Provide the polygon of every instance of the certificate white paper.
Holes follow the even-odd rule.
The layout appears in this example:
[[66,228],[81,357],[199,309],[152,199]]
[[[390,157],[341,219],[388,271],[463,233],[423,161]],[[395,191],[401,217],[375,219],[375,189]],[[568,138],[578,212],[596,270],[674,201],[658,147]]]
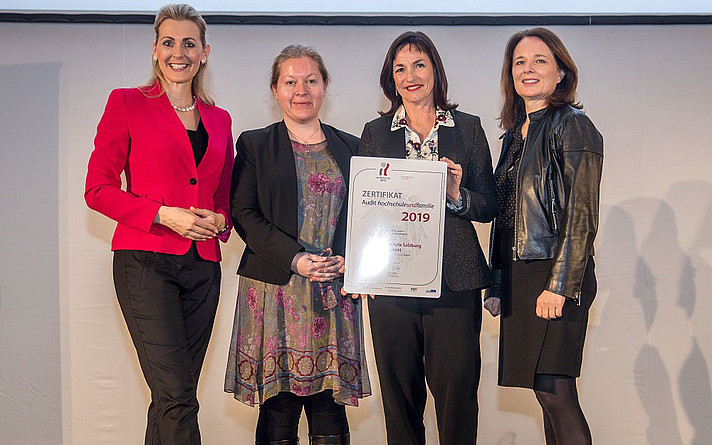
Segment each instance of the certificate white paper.
[[348,215],[344,288],[347,292],[383,295],[439,298],[441,290],[441,284],[447,166],[442,162],[356,156],[351,159],[348,205]]

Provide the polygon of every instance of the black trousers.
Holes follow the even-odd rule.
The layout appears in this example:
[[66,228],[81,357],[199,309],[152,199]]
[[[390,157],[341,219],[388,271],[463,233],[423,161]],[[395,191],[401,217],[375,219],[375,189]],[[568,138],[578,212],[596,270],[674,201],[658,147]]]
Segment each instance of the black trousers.
[[195,445],[201,443],[198,420],[197,384],[211,333],[218,303],[221,273],[219,263],[200,259],[194,244],[187,254],[180,256],[140,251],[116,251],[114,255],[114,282],[119,303],[137,353],[144,376],[151,392],[151,401],[148,411],[145,445]]
[[388,445],[408,445],[425,444],[425,430],[423,416],[427,398],[426,381],[434,398],[440,443],[449,445],[476,444],[478,406],[477,394],[480,372],[480,334],[482,309],[479,291],[454,292],[444,289],[440,299],[378,296],[369,302],[370,323],[385,415]]
[[326,390],[309,396],[298,396],[289,392],[281,392],[265,401],[260,407],[256,431],[256,442],[261,443],[298,439],[298,429],[300,416],[303,408],[306,414],[310,435],[344,435],[350,433],[344,406],[336,403],[333,398],[332,390]]

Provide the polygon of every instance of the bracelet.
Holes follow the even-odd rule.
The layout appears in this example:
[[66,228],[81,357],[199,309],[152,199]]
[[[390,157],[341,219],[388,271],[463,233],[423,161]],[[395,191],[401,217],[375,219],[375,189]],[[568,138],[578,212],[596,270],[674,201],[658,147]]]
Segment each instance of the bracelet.
[[225,224],[224,228],[218,231],[218,234],[222,234],[228,230],[229,226],[228,222],[227,217],[223,215],[223,216],[225,219]]

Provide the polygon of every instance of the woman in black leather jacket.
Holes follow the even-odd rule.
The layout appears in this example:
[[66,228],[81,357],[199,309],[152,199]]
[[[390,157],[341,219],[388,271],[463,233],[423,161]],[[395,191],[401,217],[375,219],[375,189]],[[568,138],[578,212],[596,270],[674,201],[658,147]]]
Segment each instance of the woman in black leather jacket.
[[546,444],[591,444],[591,433],[578,400],[576,380],[580,373],[589,309],[596,293],[593,254],[593,245],[598,223],[599,193],[603,156],[603,142],[600,134],[575,100],[577,81],[577,68],[561,40],[548,29],[535,28],[514,34],[506,45],[501,81],[504,103],[500,118],[501,125],[506,131],[495,177],[497,185],[498,215],[493,225],[490,256],[493,269],[501,278],[500,285],[486,295],[485,307],[494,315],[502,314],[500,338],[499,385],[533,388],[544,414]]

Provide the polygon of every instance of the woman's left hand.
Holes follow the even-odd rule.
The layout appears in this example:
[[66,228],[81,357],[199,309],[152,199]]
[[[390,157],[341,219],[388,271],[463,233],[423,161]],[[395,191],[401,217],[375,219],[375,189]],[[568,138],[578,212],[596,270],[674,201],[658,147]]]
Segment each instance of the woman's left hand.
[[222,232],[227,226],[227,222],[225,219],[224,215],[210,211],[210,210],[192,207],[190,207],[190,211],[205,221],[211,224],[215,227],[215,234]]
[[537,299],[536,314],[539,317],[548,320],[552,320],[561,317],[563,312],[563,307],[567,297],[545,290],[544,290]]
[[499,297],[492,297],[485,299],[483,305],[494,318],[501,314],[501,301]]
[[315,274],[308,279],[313,282],[330,282],[339,277],[343,274],[342,270],[345,263],[344,257],[339,255],[328,256],[328,258],[324,263],[324,267],[317,269]]
[[459,201],[460,197],[460,186],[462,179],[462,166],[445,157],[439,159],[447,164],[447,183],[446,192],[448,199],[453,202]]

